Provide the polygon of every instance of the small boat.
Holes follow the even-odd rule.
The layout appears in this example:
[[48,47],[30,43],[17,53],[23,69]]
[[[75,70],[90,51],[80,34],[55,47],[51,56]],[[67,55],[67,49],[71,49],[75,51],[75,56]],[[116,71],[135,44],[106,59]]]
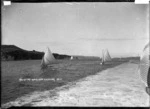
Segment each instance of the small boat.
[[103,50],[102,51],[102,62],[99,64],[104,65],[105,63],[106,62],[111,61],[111,58],[109,53],[107,49]]
[[49,66],[54,60],[55,62],[55,59],[52,53],[48,47],[47,48],[47,49],[42,59],[41,64],[41,69],[44,70],[48,68],[48,64]]
[[71,56],[70,60],[73,60],[73,56]]

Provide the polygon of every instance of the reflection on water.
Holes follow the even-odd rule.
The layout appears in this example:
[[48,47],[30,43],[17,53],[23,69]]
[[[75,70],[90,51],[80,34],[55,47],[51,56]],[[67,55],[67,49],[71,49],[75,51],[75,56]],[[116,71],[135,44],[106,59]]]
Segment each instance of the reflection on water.
[[40,77],[45,78],[53,78],[57,76],[59,72],[58,70],[51,68],[48,69],[40,74]]

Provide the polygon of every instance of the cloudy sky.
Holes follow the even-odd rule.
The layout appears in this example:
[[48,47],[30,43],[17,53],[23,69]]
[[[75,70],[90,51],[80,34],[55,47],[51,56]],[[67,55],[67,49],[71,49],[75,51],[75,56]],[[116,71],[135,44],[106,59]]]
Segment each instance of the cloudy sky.
[[45,51],[47,45],[52,52],[56,53],[72,55],[98,56],[102,56],[102,49],[107,48],[110,53],[111,57],[122,56],[129,56],[138,55],[142,50],[144,46],[149,40],[149,29],[148,25],[149,21],[149,9],[148,5],[136,5],[133,3],[97,3],[31,3],[14,3],[9,6],[2,6],[2,44],[12,44],[24,49],[28,50],[32,50]]

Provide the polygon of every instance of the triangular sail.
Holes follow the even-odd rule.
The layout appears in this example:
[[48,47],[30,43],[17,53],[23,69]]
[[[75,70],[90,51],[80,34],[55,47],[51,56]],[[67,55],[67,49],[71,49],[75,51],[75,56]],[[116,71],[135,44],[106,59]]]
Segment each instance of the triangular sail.
[[42,59],[41,65],[42,69],[45,68],[55,60],[55,59],[49,48],[47,46],[47,49]]
[[47,46],[47,50],[44,55],[44,59],[43,57],[45,64],[49,65],[47,64],[49,64],[53,61],[55,60],[55,59],[52,53],[48,47]]
[[105,62],[110,61],[111,61],[111,58],[109,53],[108,50],[102,50],[102,64],[101,62],[102,66]]
[[105,50],[104,53],[104,62],[109,61],[111,61],[111,58],[109,53],[108,50]]
[[150,62],[149,58],[150,54],[149,55],[150,50],[149,52],[150,47],[149,49],[150,43],[148,43],[144,48],[142,54],[141,52],[140,61],[140,67],[139,65],[140,71],[140,76],[142,80],[145,84],[147,87],[148,76],[148,72],[150,65],[149,61]]

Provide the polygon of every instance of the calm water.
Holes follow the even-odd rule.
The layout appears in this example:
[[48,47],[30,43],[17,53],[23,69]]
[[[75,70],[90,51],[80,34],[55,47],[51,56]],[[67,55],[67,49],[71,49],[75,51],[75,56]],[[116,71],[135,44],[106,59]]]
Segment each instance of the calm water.
[[[2,98],[1,100],[2,104],[7,102],[12,101],[19,97],[32,92],[37,91],[41,91],[55,89],[53,88],[58,87],[64,85],[68,82],[74,81],[87,76],[89,75],[93,75],[102,70],[116,66],[124,62],[112,62],[106,65],[102,66],[100,66],[100,60],[76,60],[72,61],[68,60],[57,60],[56,63],[52,64],[45,72],[42,72],[40,69],[40,60],[28,60],[26,61],[8,61],[2,62]],[[45,80],[41,80],[43,79],[45,79]],[[58,80],[53,80],[56,79]]]

